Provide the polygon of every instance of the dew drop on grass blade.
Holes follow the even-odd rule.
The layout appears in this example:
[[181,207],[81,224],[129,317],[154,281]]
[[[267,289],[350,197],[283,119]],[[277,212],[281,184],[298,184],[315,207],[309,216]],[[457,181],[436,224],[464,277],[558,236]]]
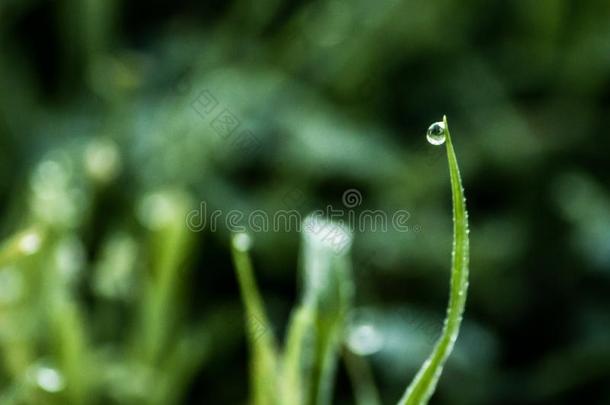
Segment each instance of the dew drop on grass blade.
[[469,245],[468,232],[468,218],[462,184],[456,157],[452,144],[446,117],[444,117],[442,122],[433,124],[428,131],[427,137],[429,142],[435,145],[446,144],[453,203],[453,242],[449,301],[442,333],[435,345],[433,350],[416,375],[398,404],[403,405],[423,405],[427,404],[435,389],[445,364],[452,351],[458,336],[465,305],[468,286]]

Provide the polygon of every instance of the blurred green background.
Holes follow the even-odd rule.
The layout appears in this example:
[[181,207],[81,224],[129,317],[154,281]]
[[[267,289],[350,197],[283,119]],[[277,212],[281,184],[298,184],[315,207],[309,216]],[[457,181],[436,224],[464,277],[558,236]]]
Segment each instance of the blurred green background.
[[[399,0],[238,1],[0,0],[0,234],[5,241],[0,260],[0,404],[181,403],[240,404],[248,397],[247,358],[242,307],[230,258],[228,229],[190,231],[184,218],[204,201],[209,209],[266,210],[296,209],[303,214],[332,205],[340,208],[343,192],[354,189],[363,196],[358,209],[409,210],[414,232],[357,232],[353,248],[357,308],[367,313],[381,342],[368,357],[384,403],[395,403],[432,346],[441,328],[447,298],[451,241],[451,197],[444,149],[427,145],[424,132],[431,123],[448,116],[466,190],[471,224],[471,286],[463,330],[431,404],[544,404],[610,404],[610,176],[610,133],[610,2],[554,0],[500,2]],[[276,333],[281,337],[297,294],[299,235],[295,232],[253,233],[256,274]],[[351,385],[343,367],[338,371],[334,404],[353,403]]]

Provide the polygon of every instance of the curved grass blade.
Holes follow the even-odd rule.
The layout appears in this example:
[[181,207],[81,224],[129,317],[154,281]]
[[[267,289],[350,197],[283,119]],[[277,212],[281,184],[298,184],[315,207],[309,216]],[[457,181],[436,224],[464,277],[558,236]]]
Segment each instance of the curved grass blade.
[[242,233],[234,236],[232,242],[232,249],[234,265],[236,270],[241,293],[246,311],[246,330],[251,351],[251,387],[253,398],[252,405],[265,405],[278,404],[278,351],[275,339],[271,331],[271,327],[264,309],[263,301],[255,281],[250,258],[248,253],[251,241],[248,235]]
[[446,317],[442,333],[429,357],[424,363],[412,382],[399,402],[399,405],[425,405],[434,392],[445,363],[452,351],[458,335],[466,300],[468,285],[468,269],[469,259],[468,218],[460,175],[456,157],[452,144],[446,117],[444,119],[446,142],[446,146],[451,184],[453,207],[453,234],[452,271],[450,285],[450,294]]

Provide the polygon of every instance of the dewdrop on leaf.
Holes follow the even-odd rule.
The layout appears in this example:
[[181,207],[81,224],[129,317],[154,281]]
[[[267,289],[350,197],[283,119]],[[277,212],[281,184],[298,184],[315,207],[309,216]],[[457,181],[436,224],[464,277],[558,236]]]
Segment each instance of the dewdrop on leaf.
[[64,390],[66,384],[64,377],[59,370],[46,364],[41,364],[31,365],[27,372],[28,380],[42,390],[51,393],[57,393]]
[[250,236],[248,234],[244,233],[238,233],[233,236],[232,243],[235,249],[242,252],[246,252],[249,251],[252,245],[252,240]]
[[349,349],[354,353],[361,356],[371,355],[380,351],[384,345],[384,338],[377,324],[377,314],[370,309],[366,308],[353,309],[348,318],[346,332],[346,343]]
[[446,140],[446,130],[445,123],[441,121],[442,122],[436,122],[431,125],[427,130],[426,137],[429,143],[436,146],[444,144]]
[[35,253],[39,250],[41,243],[41,238],[40,234],[36,231],[27,231],[19,238],[18,243],[18,247],[21,253],[26,255],[30,255]]

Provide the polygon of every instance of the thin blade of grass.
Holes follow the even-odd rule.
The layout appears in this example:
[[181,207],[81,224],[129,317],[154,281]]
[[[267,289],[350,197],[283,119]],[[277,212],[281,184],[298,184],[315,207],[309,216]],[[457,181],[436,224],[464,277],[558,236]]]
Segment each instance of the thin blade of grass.
[[276,342],[264,308],[263,302],[253,274],[251,261],[248,252],[251,239],[245,234],[238,234],[233,237],[232,246],[233,259],[238,279],[241,294],[246,310],[246,331],[251,351],[251,387],[253,398],[253,404],[260,405],[279,404],[278,397],[278,351]]
[[138,303],[138,317],[133,331],[132,342],[133,349],[140,361],[153,366],[163,363],[166,349],[176,338],[176,327],[184,310],[183,298],[185,294],[187,265],[193,250],[194,234],[184,224],[183,219],[186,215],[191,204],[186,194],[176,190],[163,190],[150,195],[147,199],[147,215],[141,215],[150,231],[148,246],[151,255],[150,270],[144,279],[142,297]]
[[446,117],[444,119],[446,138],[446,146],[451,184],[453,208],[453,241],[451,275],[449,300],[446,317],[442,333],[429,357],[424,363],[401,399],[398,405],[423,405],[427,404],[435,389],[445,364],[452,351],[458,336],[466,301],[468,285],[469,245],[468,232],[468,220],[463,189],[456,156],[452,144]]
[[299,405],[304,403],[305,395],[310,384],[310,377],[313,367],[313,335],[312,331],[315,321],[315,309],[308,306],[303,306],[296,309],[293,313],[289,325],[286,346],[284,353],[282,367],[282,402],[286,405]]

